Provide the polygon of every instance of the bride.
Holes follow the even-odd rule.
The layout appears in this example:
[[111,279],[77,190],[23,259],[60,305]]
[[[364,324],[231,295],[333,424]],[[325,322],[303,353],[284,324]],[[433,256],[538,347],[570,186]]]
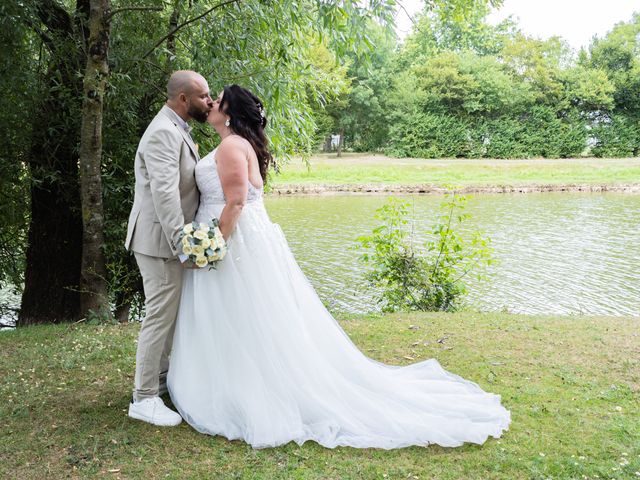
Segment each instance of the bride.
[[224,87],[207,119],[222,139],[219,147],[196,164],[196,181],[202,197],[195,221],[207,222],[214,217],[220,218],[220,228],[228,244],[228,253],[215,269],[186,270],[168,377],[168,387],[174,404],[184,419],[194,428],[203,433],[244,440],[255,448],[273,447],[293,441],[300,444],[310,439],[330,449],[337,446],[392,448],[435,443],[450,448],[469,442],[483,444],[489,436],[499,437],[510,423],[510,413],[500,403],[500,396],[485,392],[476,384],[444,370],[434,358],[405,367],[388,366],[366,357],[352,342],[324,306],[296,262],[279,227],[270,221],[263,203],[263,187],[271,158],[264,133],[266,119],[261,101],[245,89],[236,85]]

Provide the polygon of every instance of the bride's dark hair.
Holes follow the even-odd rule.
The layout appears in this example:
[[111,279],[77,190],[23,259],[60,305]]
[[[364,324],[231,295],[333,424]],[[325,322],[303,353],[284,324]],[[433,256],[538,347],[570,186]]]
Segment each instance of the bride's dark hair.
[[266,182],[268,169],[272,161],[272,156],[268,148],[268,141],[264,133],[267,121],[263,105],[260,99],[243,87],[233,84],[224,87],[222,98],[219,105],[219,109],[230,117],[230,127],[232,131],[249,141],[257,155],[261,177]]

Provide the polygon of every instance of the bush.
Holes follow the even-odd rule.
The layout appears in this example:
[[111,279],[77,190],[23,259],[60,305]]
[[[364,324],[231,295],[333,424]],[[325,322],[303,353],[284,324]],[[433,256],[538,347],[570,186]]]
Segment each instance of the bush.
[[359,245],[367,251],[361,255],[361,260],[372,268],[366,275],[369,284],[380,289],[378,300],[385,312],[401,310],[418,311],[455,311],[459,306],[461,297],[466,290],[463,278],[473,272],[477,275],[481,275],[484,267],[491,263],[491,251],[488,240],[477,231],[472,232],[470,240],[464,240],[455,228],[470,217],[463,212],[467,198],[454,193],[447,196],[441,206],[442,212],[432,230],[433,238],[426,243],[422,252],[415,251],[412,235],[407,230],[408,203],[392,198],[376,212],[376,219],[384,220],[384,224],[374,229],[371,235],[358,237]]
[[597,157],[622,157],[637,156],[640,152],[640,120],[631,116],[621,115],[613,115],[595,124],[590,133],[595,138],[595,144],[592,150],[593,155]]
[[391,155],[401,157],[440,158],[438,157],[463,157],[468,156],[472,150],[471,139],[468,123],[452,115],[427,112],[413,115],[398,116],[391,125],[389,135],[390,141],[386,152]]
[[551,158],[579,156],[585,149],[587,144],[587,132],[584,121],[576,115],[559,118],[552,108],[540,106],[518,116],[503,116],[491,119],[479,118],[467,120],[445,113],[422,112],[397,118],[390,127],[390,142],[387,153],[393,156],[427,158],[454,157],[520,158],[541,157]]

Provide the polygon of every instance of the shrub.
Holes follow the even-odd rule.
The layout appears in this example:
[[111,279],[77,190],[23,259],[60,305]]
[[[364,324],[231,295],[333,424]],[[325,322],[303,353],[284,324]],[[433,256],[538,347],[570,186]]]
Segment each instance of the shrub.
[[613,115],[598,122],[592,129],[590,133],[595,138],[595,144],[591,152],[597,157],[624,157],[635,156],[640,153],[640,120],[631,116],[621,115]]
[[427,112],[413,115],[397,116],[391,125],[389,133],[390,142],[386,152],[391,155],[401,157],[437,158],[444,157],[467,157],[472,149],[468,123],[452,115]]
[[477,231],[473,231],[470,239],[466,240],[456,230],[469,216],[463,212],[467,198],[454,193],[448,195],[441,206],[442,211],[431,231],[433,236],[424,246],[422,251],[414,250],[413,231],[407,231],[409,203],[392,198],[376,211],[376,219],[384,220],[384,224],[374,229],[371,235],[359,237],[360,246],[365,250],[360,259],[371,268],[365,275],[370,285],[378,288],[380,292],[378,299],[383,311],[411,310],[428,311],[455,311],[459,306],[461,297],[466,290],[463,280],[470,273],[481,275],[484,268],[491,263],[491,251],[488,240]]

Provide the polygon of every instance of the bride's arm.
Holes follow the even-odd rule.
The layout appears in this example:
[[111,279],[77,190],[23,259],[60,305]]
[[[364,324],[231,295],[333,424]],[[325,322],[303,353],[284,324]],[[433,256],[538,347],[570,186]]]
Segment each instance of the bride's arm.
[[245,203],[248,192],[248,159],[246,151],[246,146],[236,138],[229,137],[221,143],[216,152],[216,159],[218,167],[218,173],[226,200],[226,203],[220,215],[220,229],[226,241],[235,228],[237,222]]

